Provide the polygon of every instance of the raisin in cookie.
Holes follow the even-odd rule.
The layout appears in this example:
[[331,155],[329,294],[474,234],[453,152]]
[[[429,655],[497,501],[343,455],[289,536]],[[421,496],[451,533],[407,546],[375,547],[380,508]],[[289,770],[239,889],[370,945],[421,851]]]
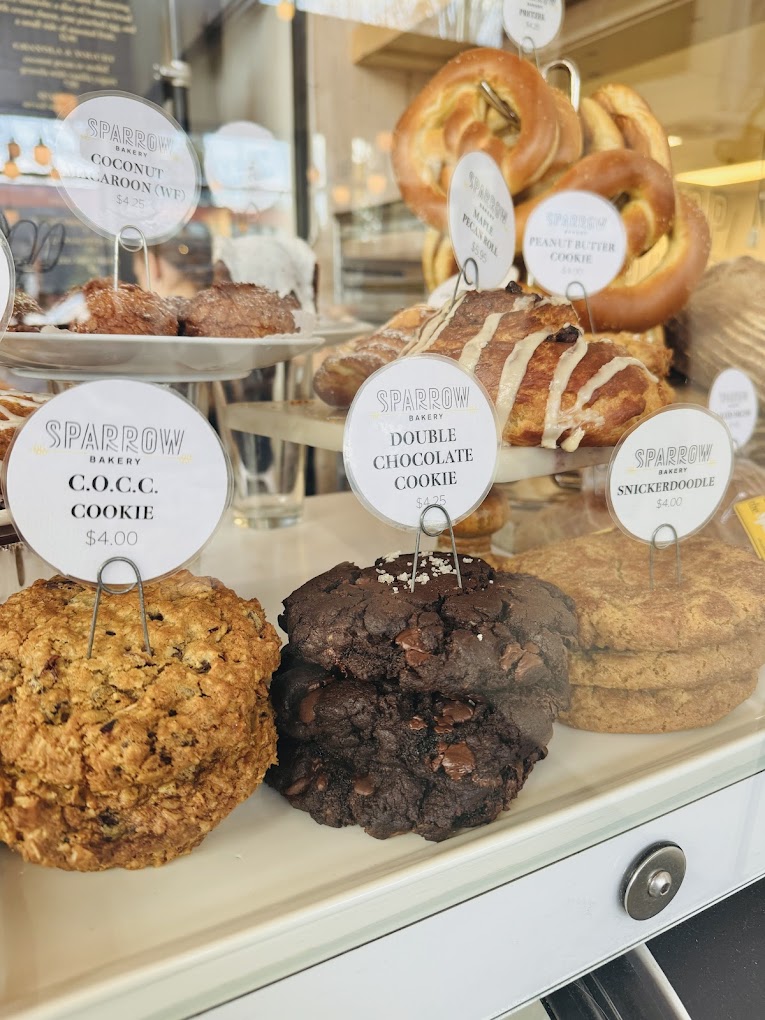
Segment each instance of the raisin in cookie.
[[145,651],[136,593],[101,598],[92,658],[85,658],[95,592],[63,577],[39,582],[8,599],[0,611],[0,838],[30,861],[78,870],[93,870],[118,865],[135,868],[162,862],[189,850],[240,801],[254,789],[275,757],[275,732],[268,694],[269,679],[279,660],[279,640],[257,601],[244,601],[219,582],[182,572],[144,587],[152,654]]

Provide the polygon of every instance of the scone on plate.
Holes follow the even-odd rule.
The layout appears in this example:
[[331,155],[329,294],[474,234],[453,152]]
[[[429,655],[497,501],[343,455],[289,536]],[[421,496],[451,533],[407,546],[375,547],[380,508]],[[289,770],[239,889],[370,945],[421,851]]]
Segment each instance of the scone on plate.
[[296,332],[297,326],[293,313],[298,311],[299,305],[294,295],[280,296],[275,292],[254,284],[223,282],[199,292],[190,302],[185,311],[183,330],[189,336],[258,338],[276,334],[291,334]]
[[117,866],[132,869],[162,864],[192,850],[234,807],[254,791],[275,758],[276,734],[267,689],[279,657],[279,639],[256,600],[245,601],[219,582],[182,572],[144,587],[152,654],[145,650],[136,592],[101,598],[92,657],[86,658],[95,591],[61,577],[35,583],[0,606],[0,839],[30,862],[71,870],[94,871]]

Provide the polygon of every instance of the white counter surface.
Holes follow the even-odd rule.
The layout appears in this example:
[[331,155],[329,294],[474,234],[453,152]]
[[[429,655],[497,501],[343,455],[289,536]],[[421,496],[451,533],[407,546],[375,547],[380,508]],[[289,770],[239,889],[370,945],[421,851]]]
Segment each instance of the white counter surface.
[[[191,1015],[537,869],[764,768],[765,684],[754,697],[713,728],[666,736],[589,735],[558,725],[548,759],[537,766],[513,808],[491,825],[434,845],[412,834],[380,842],[353,828],[338,830],[320,826],[267,788],[260,789],[187,857],[154,871],[73,874],[36,867],[0,848],[0,1017],[93,1020],[167,1020]],[[274,622],[283,596],[310,577],[346,558],[367,564],[376,556],[412,544],[406,535],[389,529],[366,513],[349,494],[309,499],[303,524],[275,532],[247,532],[228,524],[202,556],[202,572],[215,574],[245,596],[258,595]]]

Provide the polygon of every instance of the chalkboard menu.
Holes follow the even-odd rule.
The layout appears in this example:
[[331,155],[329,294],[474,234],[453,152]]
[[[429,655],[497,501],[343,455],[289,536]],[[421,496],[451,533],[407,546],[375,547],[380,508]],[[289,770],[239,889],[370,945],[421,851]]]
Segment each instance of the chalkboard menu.
[[131,3],[126,0],[0,0],[0,112],[61,113],[69,95],[112,89],[134,91],[133,72],[133,43],[136,27]]

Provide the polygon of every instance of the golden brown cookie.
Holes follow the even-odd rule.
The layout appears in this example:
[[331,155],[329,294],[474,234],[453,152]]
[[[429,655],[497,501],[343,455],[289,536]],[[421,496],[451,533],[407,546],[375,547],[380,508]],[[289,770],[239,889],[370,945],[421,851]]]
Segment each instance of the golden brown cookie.
[[676,584],[674,550],[667,549],[655,555],[655,590],[649,586],[649,546],[626,537],[617,528],[546,546],[508,559],[508,569],[541,577],[549,581],[571,596],[576,604],[582,648],[656,652],[691,651],[703,645],[724,645],[765,625],[765,565],[746,550],[712,539],[696,536],[681,543],[682,583]]
[[765,629],[756,631],[742,632],[733,641],[718,645],[703,645],[687,651],[673,652],[640,652],[592,651],[571,653],[569,659],[570,683],[580,686],[630,690],[693,688],[706,686],[718,681],[738,678],[743,674],[758,670],[765,661]]
[[216,580],[195,577],[184,571],[145,587],[151,655],[144,648],[136,593],[102,597],[92,658],[85,657],[95,592],[61,577],[35,583],[0,606],[0,838],[31,861],[76,870],[96,870],[116,865],[133,868],[160,863],[188,851],[238,803],[252,792],[275,757],[275,733],[267,686],[279,659],[279,639],[256,600],[244,601]]
[[573,727],[596,732],[625,733],[663,733],[706,726],[718,721],[749,697],[755,690],[757,683],[757,673],[752,673],[742,678],[722,680],[703,687],[634,691],[623,691],[594,687],[573,687],[570,708],[560,713],[560,720]]

